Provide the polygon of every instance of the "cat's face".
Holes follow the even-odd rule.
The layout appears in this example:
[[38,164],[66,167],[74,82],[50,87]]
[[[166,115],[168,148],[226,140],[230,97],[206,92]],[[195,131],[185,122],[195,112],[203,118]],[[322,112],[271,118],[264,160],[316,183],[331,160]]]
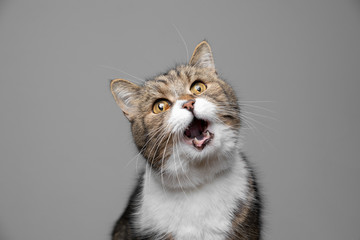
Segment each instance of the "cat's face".
[[142,87],[121,79],[113,80],[111,84],[112,92],[117,102],[131,123],[132,132],[136,145],[153,169],[164,172],[169,171],[177,164],[176,174],[180,171],[179,165],[184,168],[217,158],[221,155],[231,154],[236,148],[240,124],[239,108],[234,91],[227,83],[220,79],[215,69],[210,48],[206,42],[202,42],[196,48],[189,64],[185,66],[179,66],[165,74],[158,76],[151,80],[146,81]]

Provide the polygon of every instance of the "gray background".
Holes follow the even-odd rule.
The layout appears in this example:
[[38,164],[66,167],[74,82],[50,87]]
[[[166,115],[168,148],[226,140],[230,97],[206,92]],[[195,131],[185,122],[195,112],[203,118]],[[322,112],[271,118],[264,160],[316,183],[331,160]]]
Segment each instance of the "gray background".
[[265,240],[306,239],[360,240],[360,113],[359,109],[360,71],[360,2],[341,0],[301,0],[197,1],[89,1],[9,0],[0,2],[0,240],[30,240],[107,239],[113,224],[123,210],[136,178],[136,160],[130,161],[136,154],[130,135],[129,124],[113,100],[109,90],[109,79],[124,78],[139,82],[136,78],[127,75],[122,70],[140,78],[148,78],[188,60],[183,42],[176,29],[180,31],[191,53],[197,43],[206,38],[212,46],[217,68],[236,90],[244,104],[244,113],[250,123],[246,125],[246,152],[258,171],[265,198]]

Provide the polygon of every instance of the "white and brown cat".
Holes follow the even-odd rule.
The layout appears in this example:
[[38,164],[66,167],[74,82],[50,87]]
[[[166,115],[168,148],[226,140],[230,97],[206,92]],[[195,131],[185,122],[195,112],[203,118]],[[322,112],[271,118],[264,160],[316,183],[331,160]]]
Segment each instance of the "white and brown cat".
[[234,91],[216,72],[212,53],[208,43],[204,40],[195,49],[189,64],[179,66],[146,82],[140,86],[122,79],[116,79],[111,82],[111,91],[116,101],[131,124],[131,129],[135,144],[146,161],[146,169],[140,174],[137,186],[129,200],[127,207],[115,226],[112,235],[112,240],[129,239],[169,239],[180,240],[261,239],[261,202],[253,172],[241,150],[241,143],[239,133],[242,124],[238,102]]

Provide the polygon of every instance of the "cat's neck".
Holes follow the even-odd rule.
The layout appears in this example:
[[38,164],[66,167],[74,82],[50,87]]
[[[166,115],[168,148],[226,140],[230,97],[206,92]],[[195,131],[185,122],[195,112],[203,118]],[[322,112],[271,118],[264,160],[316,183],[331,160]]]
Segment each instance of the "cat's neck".
[[[249,189],[249,172],[246,163],[239,154],[233,158],[234,162],[231,168],[219,173],[209,181],[195,188],[185,189],[168,189],[148,168],[143,177],[143,183],[142,200],[137,213],[137,222],[136,227],[143,231],[150,229],[157,229],[160,233],[167,232],[172,234],[175,239],[224,239],[224,233],[231,232],[231,224],[232,215],[238,206],[239,202],[246,201]],[[189,174],[189,178],[193,177]]]
[[211,156],[201,161],[193,161],[190,159],[181,159],[187,157],[183,156],[172,156],[164,167],[162,172],[155,172],[148,164],[146,168],[144,183],[151,181],[153,184],[157,184],[167,191],[177,191],[181,192],[186,191],[192,191],[211,183],[219,178],[225,177],[230,174],[236,169],[238,170],[244,168],[244,161],[239,153],[236,150],[234,155],[217,155]]

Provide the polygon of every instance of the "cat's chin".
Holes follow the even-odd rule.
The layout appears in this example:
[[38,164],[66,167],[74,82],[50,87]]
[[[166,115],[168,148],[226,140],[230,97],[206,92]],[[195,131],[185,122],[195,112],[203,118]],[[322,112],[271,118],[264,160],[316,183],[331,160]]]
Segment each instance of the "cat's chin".
[[209,123],[208,121],[194,117],[192,121],[188,126],[184,132],[184,140],[185,144],[192,146],[199,151],[201,151],[212,141],[214,137],[214,133],[213,133],[208,129]]

